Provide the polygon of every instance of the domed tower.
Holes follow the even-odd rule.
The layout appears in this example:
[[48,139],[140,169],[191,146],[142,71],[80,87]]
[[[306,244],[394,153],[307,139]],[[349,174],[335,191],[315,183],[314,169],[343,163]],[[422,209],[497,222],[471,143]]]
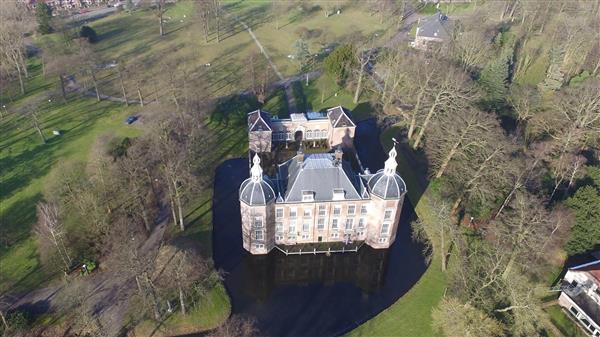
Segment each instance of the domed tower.
[[242,235],[244,248],[253,254],[267,254],[274,246],[274,231],[273,224],[274,212],[273,208],[276,195],[274,185],[269,178],[263,175],[263,171],[260,165],[260,160],[259,155],[255,154],[250,172],[250,177],[242,182],[239,192],[240,207],[242,224]]
[[369,177],[367,181],[368,190],[371,196],[371,206],[374,211],[369,226],[367,243],[374,248],[388,248],[394,241],[406,191],[406,184],[396,171],[397,165],[396,158],[397,154],[395,146],[389,152],[389,156],[385,163],[385,167]]

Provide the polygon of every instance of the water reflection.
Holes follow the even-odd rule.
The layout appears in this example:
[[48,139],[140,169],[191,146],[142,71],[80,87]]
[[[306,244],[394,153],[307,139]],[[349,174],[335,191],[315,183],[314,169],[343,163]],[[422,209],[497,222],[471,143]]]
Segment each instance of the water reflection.
[[243,260],[242,267],[242,273],[247,276],[243,289],[244,294],[259,301],[264,301],[268,299],[273,289],[284,286],[304,286],[313,283],[320,283],[326,286],[331,286],[337,283],[349,283],[361,289],[366,296],[379,290],[384,286],[384,277],[388,264],[389,250],[375,250],[365,244],[357,253],[332,254],[330,257],[324,254],[310,255],[292,255],[288,256],[278,251],[273,251],[269,254],[264,256],[247,254]]

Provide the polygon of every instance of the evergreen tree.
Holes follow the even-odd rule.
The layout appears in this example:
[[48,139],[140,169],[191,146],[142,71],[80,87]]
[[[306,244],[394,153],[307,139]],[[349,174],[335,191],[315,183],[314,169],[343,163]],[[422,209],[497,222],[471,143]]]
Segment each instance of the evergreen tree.
[[514,49],[514,39],[507,34],[509,33],[499,33],[495,39],[495,43],[499,51],[499,56],[495,59],[490,61],[482,71],[479,80],[480,83],[486,92],[488,102],[492,105],[498,105],[502,103],[506,95],[511,73],[510,74],[513,59]]
[[353,48],[351,44],[346,44],[338,47],[329,55],[325,59],[323,63],[323,67],[326,73],[327,73],[334,78],[338,84],[343,84],[356,61],[355,60],[355,53]]
[[584,186],[578,189],[574,196],[568,199],[566,203],[569,207],[575,211],[576,224],[571,231],[571,236],[565,247],[565,249],[569,255],[574,255],[584,253],[594,249],[600,243],[600,169],[596,168],[589,168],[588,177],[592,180],[592,184]]
[[36,5],[36,15],[38,26],[38,31],[43,34],[47,34],[52,32],[51,20],[52,18],[52,11],[51,7],[44,2],[38,2]]

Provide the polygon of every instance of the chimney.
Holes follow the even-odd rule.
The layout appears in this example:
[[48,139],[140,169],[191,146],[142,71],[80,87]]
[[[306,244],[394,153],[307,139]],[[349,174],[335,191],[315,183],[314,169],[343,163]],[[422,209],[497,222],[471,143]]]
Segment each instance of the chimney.
[[302,143],[301,142],[299,148],[297,152],[296,158],[299,163],[302,163],[304,160],[304,155]]
[[335,157],[334,163],[336,164],[334,165],[338,165],[342,162],[343,152],[341,148],[341,146],[338,146],[335,151],[334,153]]

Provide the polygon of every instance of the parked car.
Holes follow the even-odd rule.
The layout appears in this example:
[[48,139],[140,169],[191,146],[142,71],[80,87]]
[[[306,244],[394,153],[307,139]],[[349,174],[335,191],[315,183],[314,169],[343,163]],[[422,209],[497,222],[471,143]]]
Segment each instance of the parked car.
[[134,122],[138,120],[138,117],[136,116],[130,116],[126,119],[125,123],[129,125],[133,124]]

